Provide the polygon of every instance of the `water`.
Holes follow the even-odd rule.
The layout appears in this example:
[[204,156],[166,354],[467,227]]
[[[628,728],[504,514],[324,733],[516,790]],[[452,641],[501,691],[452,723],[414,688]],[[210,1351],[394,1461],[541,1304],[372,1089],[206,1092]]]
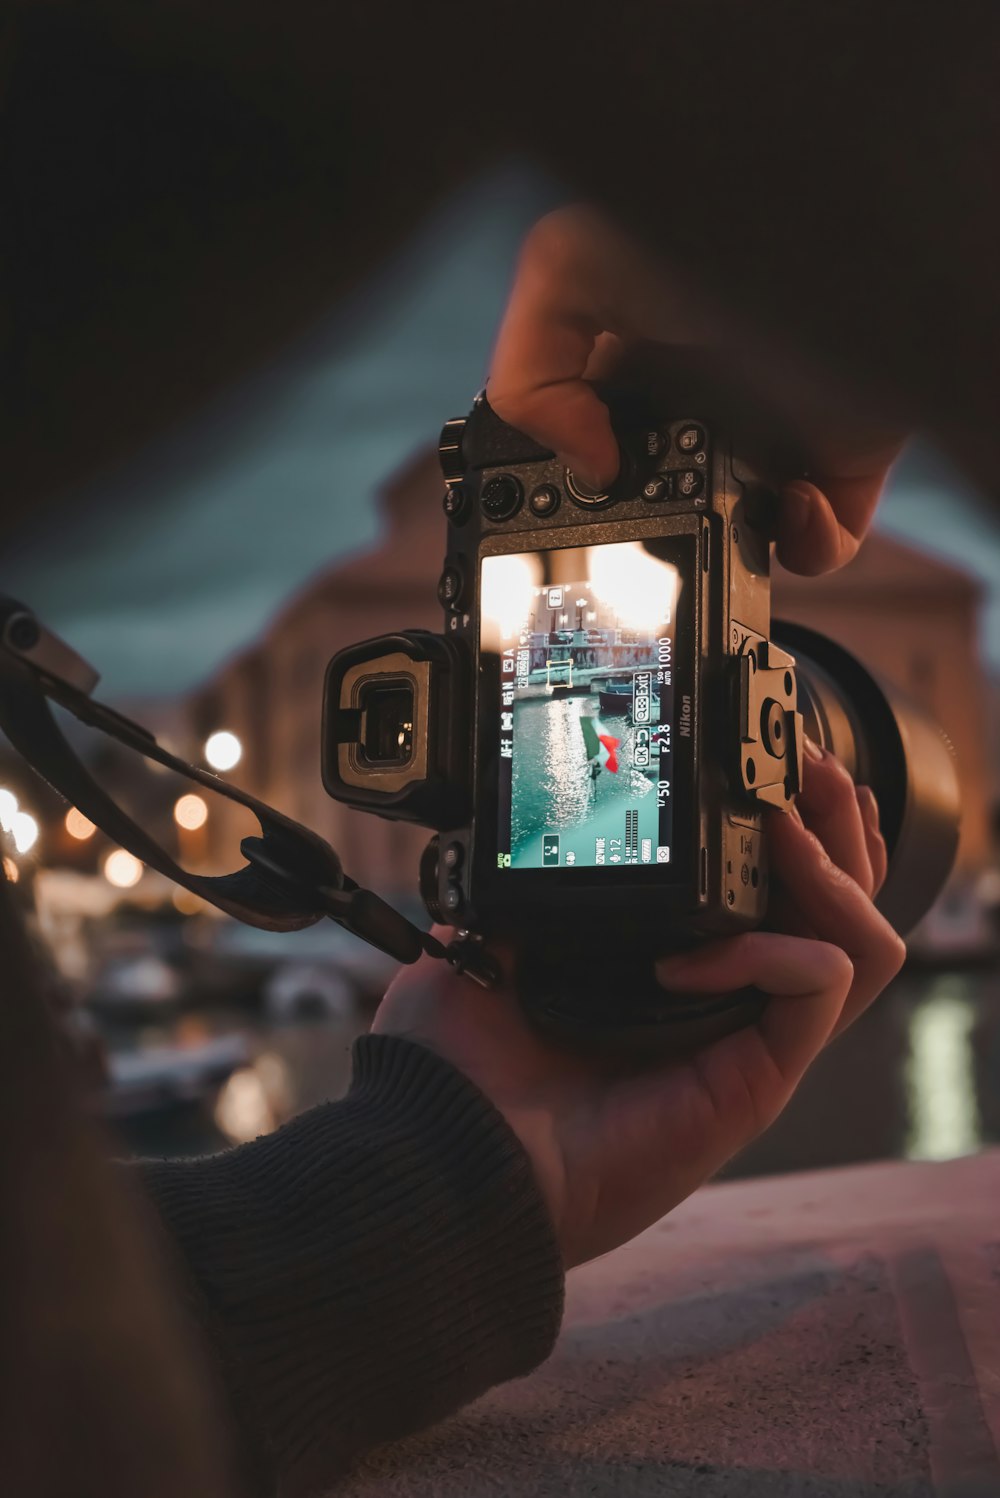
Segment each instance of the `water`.
[[512,787],[511,851],[514,866],[542,866],[541,843],[543,832],[560,833],[560,864],[566,864],[568,852],[578,864],[594,864],[595,839],[603,837],[610,862],[612,840],[625,840],[626,808],[638,810],[639,839],[649,839],[654,848],[658,841],[658,817],[655,770],[645,771],[634,768],[635,727],[623,716],[603,716],[603,729],[621,741],[617,750],[619,769],[614,773],[604,769],[593,779],[580,722],[581,713],[600,717],[599,698],[595,695],[564,698],[534,698],[519,702],[516,707]]
[[[734,1177],[840,1165],[885,1158],[948,1158],[1000,1143],[1000,976],[994,971],[906,972],[895,981],[870,1010],[823,1053],[777,1123],[724,1169],[722,1176]],[[349,1085],[351,1044],[367,1028],[368,1012],[347,1020],[275,1026],[236,1010],[187,1017],[155,1031],[157,1041],[173,1038],[238,1029],[249,1039],[251,1059],[240,1084],[205,1103],[117,1126],[126,1152],[162,1155],[203,1153],[274,1127],[306,1108],[343,1094]]]

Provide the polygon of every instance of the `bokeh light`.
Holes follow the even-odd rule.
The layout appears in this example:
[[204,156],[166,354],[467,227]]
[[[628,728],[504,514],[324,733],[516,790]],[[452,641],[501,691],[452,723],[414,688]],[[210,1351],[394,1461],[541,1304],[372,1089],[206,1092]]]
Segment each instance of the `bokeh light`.
[[67,833],[73,838],[80,841],[84,841],[90,838],[96,831],[96,825],[75,807],[71,807],[67,812],[64,823]]
[[11,884],[16,884],[20,876],[20,871],[15,861],[9,857],[4,857],[2,861],[4,874]]
[[16,796],[9,790],[5,788],[0,788],[0,828],[6,832],[12,831],[12,820],[18,809],[18,801]]
[[210,735],[204,746],[206,760],[213,769],[224,771],[231,769],[240,761],[242,754],[242,745],[237,736],[230,731],[217,731]]
[[103,868],[104,876],[110,884],[117,888],[125,889],[130,888],[138,883],[143,873],[143,864],[125,849],[116,849],[109,854],[104,862]]
[[193,892],[179,885],[174,888],[172,895],[172,902],[175,908],[183,915],[194,915],[209,909],[207,902]]
[[19,853],[24,853],[30,850],[36,843],[39,831],[38,823],[31,815],[23,811],[16,811],[11,819],[10,832]]
[[194,793],[189,793],[180,797],[175,804],[173,813],[176,824],[186,830],[196,830],[204,825],[208,816],[208,808],[204,798]]

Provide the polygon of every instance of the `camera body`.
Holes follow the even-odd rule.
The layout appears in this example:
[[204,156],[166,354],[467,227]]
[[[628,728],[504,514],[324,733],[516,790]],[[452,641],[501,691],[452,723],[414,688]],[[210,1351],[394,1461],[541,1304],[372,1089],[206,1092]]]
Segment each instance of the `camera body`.
[[650,391],[603,388],[622,455],[620,475],[607,492],[591,491],[550,452],[501,421],[481,395],[467,418],[446,423],[439,448],[446,484],[447,546],[439,591],[446,622],[441,636],[410,630],[341,651],[330,663],[324,687],[323,785],[339,801],[437,830],[420,869],[422,893],[433,916],[482,935],[516,933],[537,977],[537,1008],[556,1019],[568,1006],[579,1023],[581,993],[613,952],[617,974],[632,970],[630,1012],[653,1021],[665,995],[636,976],[658,953],[758,926],[766,910],[768,883],[764,804],[788,807],[800,785],[802,732],[793,659],[770,640],[769,526],[775,498],[764,477],[734,451],[732,435],[692,404]]

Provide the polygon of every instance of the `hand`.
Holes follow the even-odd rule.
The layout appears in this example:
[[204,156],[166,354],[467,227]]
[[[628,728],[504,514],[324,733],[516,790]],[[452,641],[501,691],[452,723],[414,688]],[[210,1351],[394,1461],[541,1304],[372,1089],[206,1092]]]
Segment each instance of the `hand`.
[[670,268],[655,260],[596,210],[576,205],[545,216],[527,236],[494,351],[488,384],[490,404],[505,421],[556,451],[564,462],[596,487],[605,487],[617,476],[619,456],[608,413],[590,382],[609,376],[631,347],[649,343],[713,345],[733,360],[750,347],[752,384],[782,409],[812,456],[812,480],[796,479],[783,486],[777,545],[779,560],[793,571],[812,575],[835,569],[853,558],[871,521],[890,465],[899,453],[900,435],[836,410],[834,393],[773,344],[765,356],[759,338],[726,320]]
[[715,941],[690,954],[662,960],[657,973],[665,988],[714,995],[754,984],[771,996],[758,1023],[711,1044],[690,1058],[624,1069],[620,1060],[584,1058],[529,1025],[509,982],[483,993],[428,958],[404,971],[391,986],[374,1018],[373,1031],[406,1036],[441,1055],[470,1078],[504,1115],[525,1145],[548,1203],[567,1269],[624,1243],[672,1209],[775,1120],[825,1043],[863,1012],[900,968],[906,948],[870,902],[885,872],[885,852],[870,791],[855,791],[846,772],[829,754],[807,761],[800,816],[772,813],[768,823],[778,928]]

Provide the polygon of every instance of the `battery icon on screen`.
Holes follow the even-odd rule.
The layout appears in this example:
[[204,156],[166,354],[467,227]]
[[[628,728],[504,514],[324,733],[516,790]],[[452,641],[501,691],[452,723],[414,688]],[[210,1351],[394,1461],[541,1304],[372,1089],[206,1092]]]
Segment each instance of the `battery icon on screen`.
[[644,838],[641,842],[641,862],[648,863],[652,861],[652,843],[650,838]]

